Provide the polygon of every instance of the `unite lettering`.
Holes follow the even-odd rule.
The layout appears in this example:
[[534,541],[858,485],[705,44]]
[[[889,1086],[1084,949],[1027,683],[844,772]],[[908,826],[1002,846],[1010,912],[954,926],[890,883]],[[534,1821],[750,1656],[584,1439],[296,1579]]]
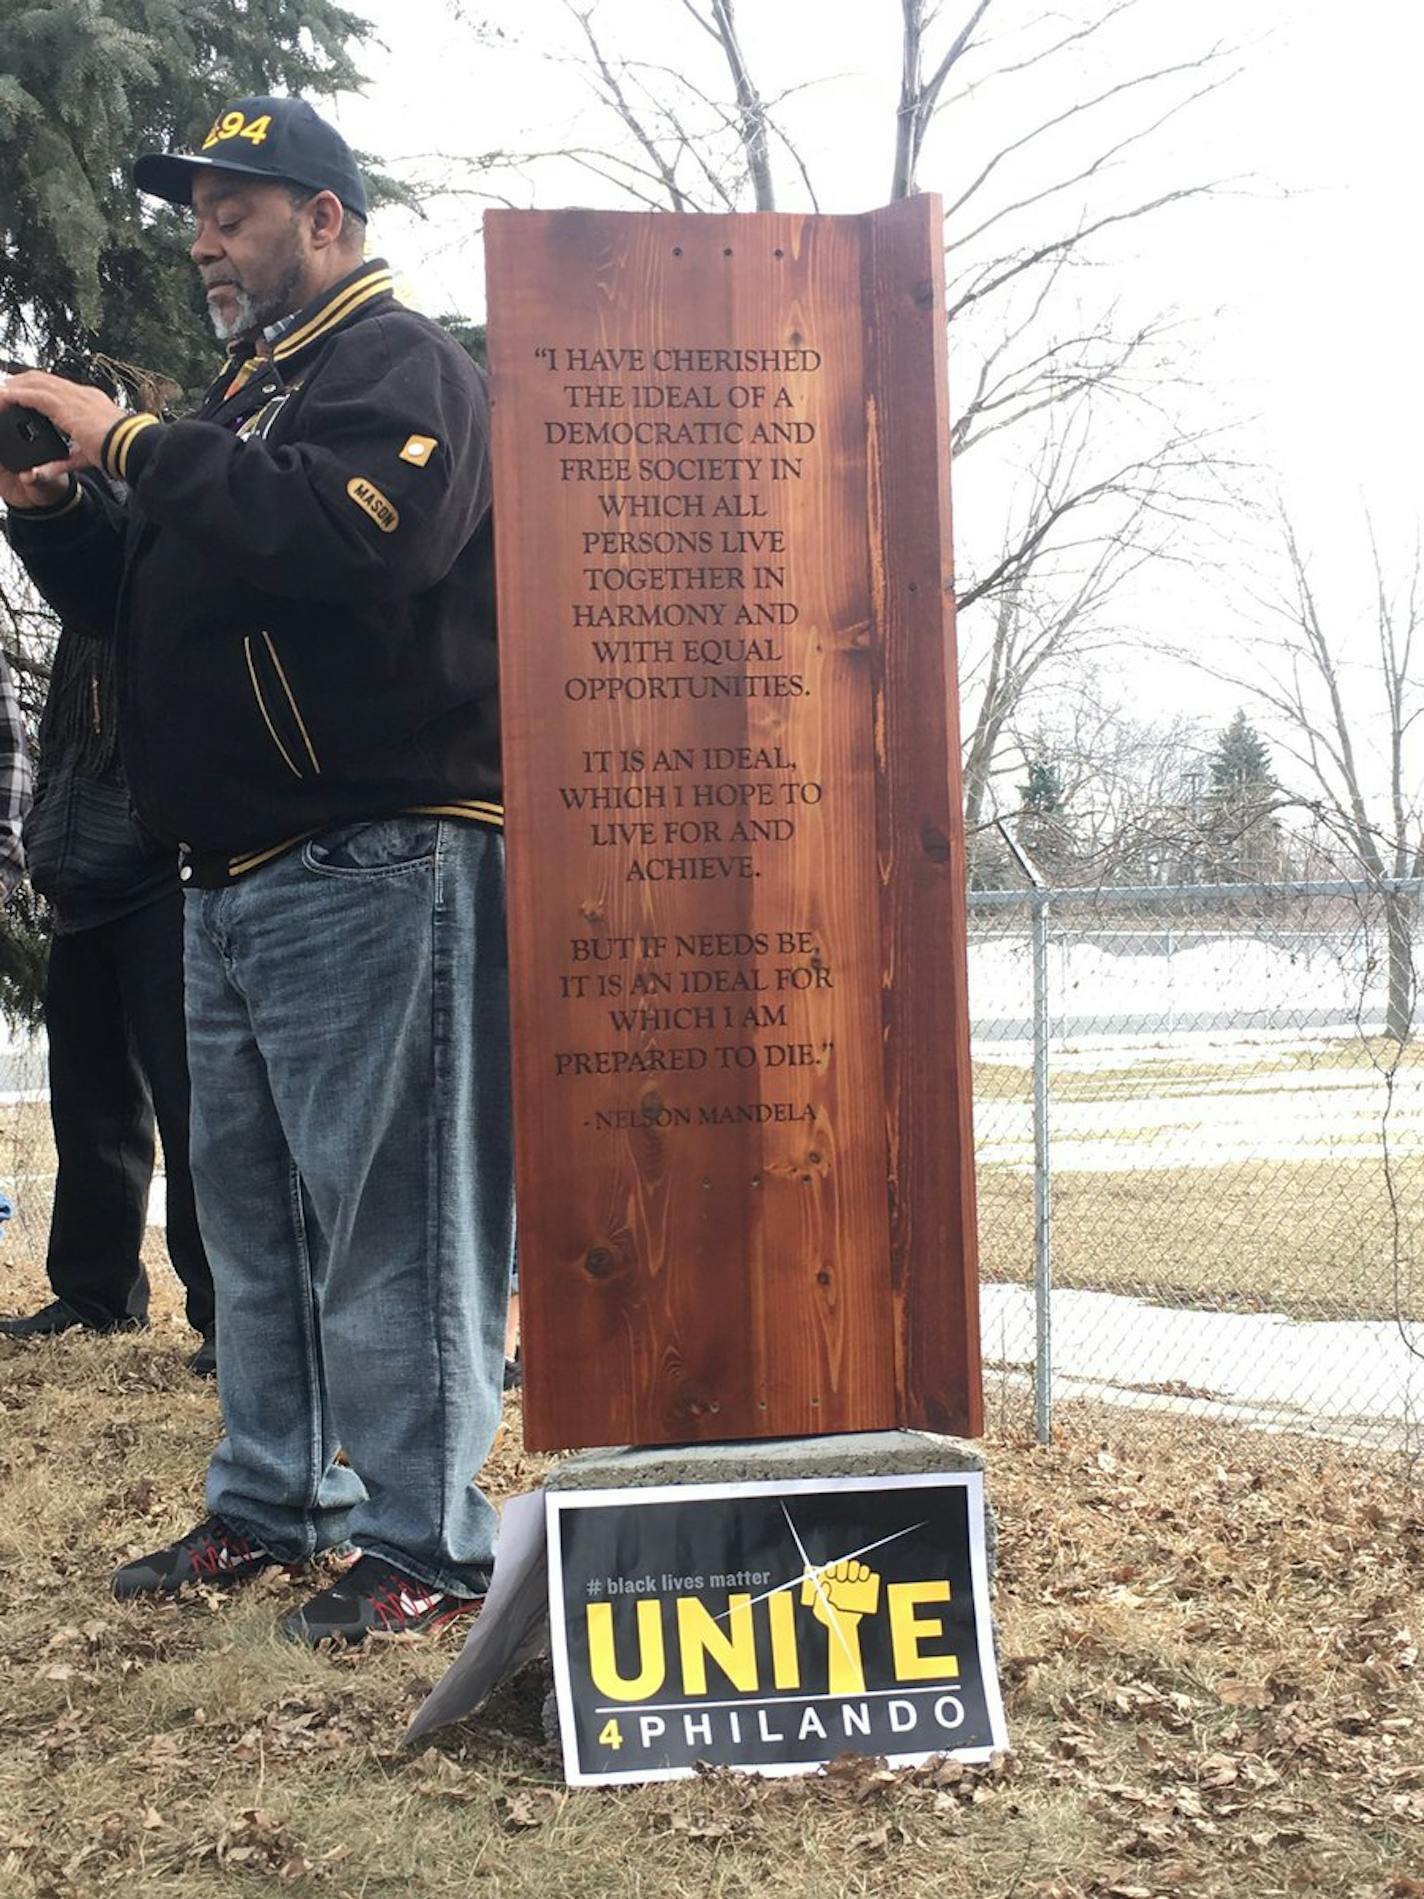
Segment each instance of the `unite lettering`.
[[[945,1624],[932,1607],[950,1604],[952,1592],[948,1580],[895,1581],[882,1590],[880,1577],[860,1564],[837,1564],[829,1571],[806,1571],[797,1596],[789,1585],[755,1602],[747,1591],[728,1594],[725,1611],[714,1613],[702,1596],[646,1597],[635,1602],[635,1654],[620,1659],[613,1603],[599,1600],[585,1605],[590,1672],[596,1688],[614,1702],[642,1704],[668,1689],[670,1665],[676,1670],[671,1686],[690,1700],[709,1695],[709,1663],[720,1676],[719,1686],[750,1697],[774,1690],[796,1693],[804,1688],[808,1664],[823,1664],[831,1696],[857,1696],[867,1691],[860,1625],[883,1604],[889,1627],[894,1685],[959,1680],[960,1664],[956,1654],[930,1645],[944,1642]],[[834,1575],[849,1568],[865,1572],[863,1576]],[[770,1679],[764,1679],[763,1654],[770,1659]],[[758,1643],[758,1623],[766,1640]]]

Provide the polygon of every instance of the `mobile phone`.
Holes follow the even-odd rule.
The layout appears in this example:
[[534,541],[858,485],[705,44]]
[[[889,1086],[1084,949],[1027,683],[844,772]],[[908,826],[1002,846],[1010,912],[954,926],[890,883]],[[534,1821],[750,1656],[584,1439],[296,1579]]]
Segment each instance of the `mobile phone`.
[[0,465],[12,473],[20,473],[48,463],[67,460],[70,454],[69,444],[54,424],[40,412],[23,406],[0,409]]
[[[0,465],[12,473],[20,473],[32,468],[68,458],[70,451],[69,444],[54,424],[39,412],[26,407],[0,410]],[[0,358],[0,373],[7,376],[23,373],[35,366],[19,361]]]

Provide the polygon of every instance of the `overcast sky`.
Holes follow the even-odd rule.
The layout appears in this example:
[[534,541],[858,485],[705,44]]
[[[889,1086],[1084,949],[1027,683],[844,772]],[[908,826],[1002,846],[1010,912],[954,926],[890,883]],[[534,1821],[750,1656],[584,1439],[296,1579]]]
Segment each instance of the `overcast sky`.
[[[1153,0],[1133,49],[1172,51],[1185,42],[1163,24],[1190,15],[1190,44],[1246,39],[1241,78],[1181,121],[1143,158],[1143,176],[1255,175],[1241,196],[1136,226],[1111,263],[1135,299],[1175,306],[1202,325],[1203,373],[1220,384],[1224,405],[1263,416],[1265,446],[1285,476],[1329,485],[1345,503],[1363,486],[1384,506],[1414,487],[1413,445],[1424,419],[1416,292],[1421,144],[1418,75],[1424,68],[1424,11],[1395,0],[1359,0],[1345,12],[1326,0],[1198,0],[1188,9]],[[376,74],[365,99],[341,103],[347,134],[390,155],[565,143],[585,106],[584,76],[543,56],[571,43],[558,0],[494,1],[467,11],[503,24],[507,40],[484,48],[441,0],[406,0],[381,16],[388,54],[369,63]],[[888,0],[742,0],[742,33],[764,89],[817,79],[794,113],[798,134],[827,211],[861,211],[887,196],[890,110],[897,73],[899,4]],[[481,301],[475,200],[435,207],[426,226],[387,216],[377,234],[435,306]],[[649,50],[682,45],[697,62],[714,51],[671,0],[603,0],[603,12],[620,36]],[[615,201],[592,176],[531,171],[527,202]],[[937,141],[921,167],[924,188],[950,190],[955,156]],[[796,202],[795,175],[783,159],[785,199]]]
[[[1002,91],[990,88],[927,146],[920,185],[951,197],[1000,131],[1058,111],[1078,86],[1112,80],[1227,40],[1241,46],[1240,76],[1135,151],[1122,189],[1149,191],[1208,178],[1239,179],[1228,195],[1131,224],[1101,250],[1094,286],[1143,316],[1172,307],[1190,327],[1201,412],[1237,423],[1239,452],[1261,466],[1257,487],[1280,482],[1323,566],[1326,587],[1351,590],[1363,505],[1375,511],[1390,545],[1402,548],[1419,514],[1415,445],[1424,435],[1424,380],[1416,339],[1415,193],[1420,174],[1418,75],[1424,67],[1424,11],[1392,0],[1359,0],[1346,12],[1324,0],[1141,0],[1076,76],[1056,66],[1017,84],[1010,113]],[[552,149],[613,135],[591,104],[586,74],[565,57],[575,46],[563,0],[473,0],[452,20],[447,0],[406,0],[380,17],[386,51],[366,62],[374,77],[365,97],[341,101],[337,117],[353,142],[398,162],[437,152],[473,154],[498,148]],[[861,211],[887,199],[900,18],[899,0],[741,0],[738,14],[750,62],[766,96],[805,84],[783,108],[827,211]],[[434,201],[425,220],[384,212],[372,232],[428,311],[482,311],[478,197]],[[716,51],[676,0],[602,0],[600,16],[621,46],[698,75],[725,97]],[[529,204],[626,203],[589,174],[546,165],[500,182],[514,200]],[[995,0],[1006,29],[1044,9],[1024,0]],[[805,203],[789,161],[778,155],[785,206]],[[1031,184],[1055,158],[1037,148],[1021,179]],[[482,42],[471,23],[483,17],[501,30]],[[1059,158],[1081,151],[1068,131]]]

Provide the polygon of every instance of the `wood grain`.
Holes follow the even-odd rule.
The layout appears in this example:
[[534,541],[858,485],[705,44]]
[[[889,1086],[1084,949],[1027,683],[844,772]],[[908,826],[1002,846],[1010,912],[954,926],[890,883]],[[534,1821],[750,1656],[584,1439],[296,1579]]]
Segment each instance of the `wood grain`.
[[868,216],[863,301],[866,312],[871,541],[881,554],[874,562],[876,648],[881,660],[879,817],[888,1164],[898,1417],[903,1424],[976,1437],[983,1428],[967,972],[967,900],[950,510],[945,295],[939,202],[907,201]]
[[[943,313],[915,303],[934,212],[923,202],[895,220],[495,212],[487,221],[528,1442],[537,1448],[802,1434],[976,1416],[977,1338],[968,1332],[967,1038],[952,892],[962,880],[962,842],[946,756],[953,724],[939,578],[947,553],[942,351],[937,384],[932,343]],[[906,562],[934,577],[911,611],[897,592]],[[928,1011],[922,1023],[896,1019],[902,996]],[[938,709],[898,704],[930,689]]]

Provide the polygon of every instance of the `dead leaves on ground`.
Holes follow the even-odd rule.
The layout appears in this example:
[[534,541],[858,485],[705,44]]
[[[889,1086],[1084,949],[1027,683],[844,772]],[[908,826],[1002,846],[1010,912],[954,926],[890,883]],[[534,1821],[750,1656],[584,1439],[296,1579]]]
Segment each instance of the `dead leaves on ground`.
[[[565,1803],[565,1789],[543,1784],[498,1790],[489,1772],[433,1746],[425,1749],[415,1760],[412,1789],[418,1796],[463,1804],[490,1803],[501,1827],[510,1834],[542,1829],[555,1819]],[[392,1764],[398,1767],[406,1757],[398,1757]]]
[[1325,1450],[1309,1462],[1245,1438],[1212,1457],[1198,1453],[1184,1429],[1173,1446],[1161,1426],[1142,1430],[1142,1449],[1064,1444],[989,1477],[1001,1527],[1000,1615],[1029,1638],[1003,1670],[1011,1722],[1025,1778],[1063,1790],[1085,1781],[1083,1807],[1101,1827],[1105,1861],[1151,1867],[1151,1874],[1045,1882],[1044,1899],[1168,1893],[1339,1892],[1363,1899],[1411,1893],[1412,1871],[1364,1878],[1343,1871],[1349,1848],[1416,1840],[1424,1863],[1424,1708],[1419,1667],[1424,1555],[1421,1497],[1382,1472]]
[[[183,1490],[167,1409],[145,1420],[134,1397],[121,1418],[96,1419],[91,1456],[107,1473],[90,1494],[103,1505],[88,1538],[55,1537],[39,1517],[24,1527],[25,1567],[0,1583],[8,1640],[0,1665],[9,1754],[0,1767],[0,1893],[117,1891],[141,1872],[152,1893],[216,1886],[357,1892],[380,1871],[370,1833],[487,1842],[492,1875],[520,1854],[592,1874],[650,1861],[669,1869],[669,1891],[698,1890],[734,1871],[747,1886],[784,1896],[803,1850],[846,1870],[845,1891],[981,1893],[1025,1899],[1251,1899],[1265,1893],[1338,1899],[1424,1899],[1424,1520],[1418,1495],[1345,1455],[1241,1435],[1210,1450],[1185,1426],[1135,1419],[1109,1442],[1068,1434],[1054,1448],[992,1447],[988,1480],[1002,1539],[997,1602],[1014,1757],[976,1768],[947,1762],[907,1771],[852,1757],[809,1779],[755,1781],[724,1773],[643,1789],[566,1793],[537,1728],[543,1689],[499,1727],[487,1716],[416,1757],[398,1749],[414,1667],[438,1675],[442,1654],[356,1656],[295,1676],[255,1649],[251,1674],[233,1670],[232,1644],[251,1641],[250,1592],[213,1613],[118,1607],[103,1594],[110,1557]],[[25,1469],[75,1454],[69,1397],[62,1418],[17,1442],[26,1412],[9,1411],[2,1457]],[[505,1438],[500,1479],[521,1488],[538,1475]],[[457,1892],[472,1861],[431,1873],[435,1899]],[[64,1600],[62,1624],[32,1605]],[[43,1406],[43,1383],[11,1393]]]
[[546,1787],[535,1787],[496,1796],[495,1806],[506,1829],[515,1832],[540,1829],[554,1819],[562,1808],[565,1796],[562,1790]]
[[710,1852],[775,1852],[775,1842],[819,1816],[834,1833],[837,1851],[860,1860],[920,1849],[936,1855],[960,1815],[987,1802],[1014,1781],[1018,1769],[1012,1756],[1000,1755],[982,1766],[939,1760],[918,1768],[891,1769],[882,1760],[845,1754],[811,1777],[760,1779],[722,1769],[703,1769],[694,1780],[656,1791],[643,1823],[654,1837],[699,1846]]
[[284,1694],[259,1720],[245,1728],[232,1748],[235,1758],[279,1762],[290,1757],[326,1751],[359,1749],[386,1739],[384,1711],[360,1701],[354,1692],[346,1690],[324,1695]]

